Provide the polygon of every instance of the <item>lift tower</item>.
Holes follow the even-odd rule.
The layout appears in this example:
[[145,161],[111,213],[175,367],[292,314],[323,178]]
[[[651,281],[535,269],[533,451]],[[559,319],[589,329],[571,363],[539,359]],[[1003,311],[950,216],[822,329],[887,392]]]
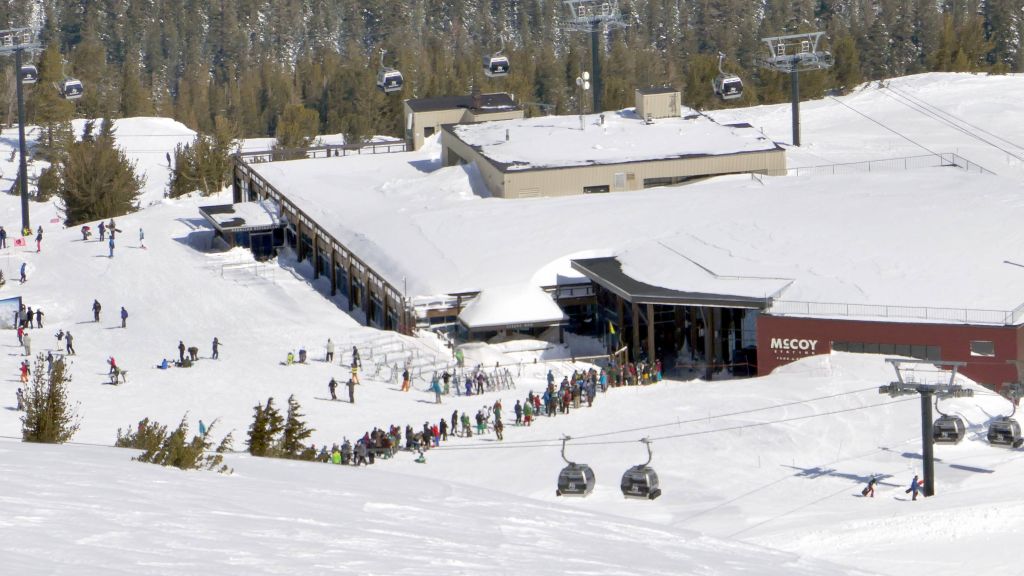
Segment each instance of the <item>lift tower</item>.
[[759,61],[759,66],[791,75],[792,132],[794,146],[800,146],[799,103],[799,72],[803,71],[827,69],[834,65],[831,53],[819,49],[819,43],[824,32],[809,33],[762,38],[768,47],[769,55]]
[[19,145],[20,156],[19,163],[19,179],[22,218],[22,230],[31,229],[29,214],[27,174],[27,150],[25,138],[25,115],[23,89],[21,76],[22,62],[22,54],[26,51],[36,51],[40,49],[38,30],[31,28],[17,28],[15,29],[0,30],[0,55],[14,54],[15,58],[16,78],[16,94],[18,113]]
[[[923,494],[927,497],[934,495],[934,472],[932,402],[934,398],[948,398],[973,397],[973,391],[955,383],[959,366],[965,366],[965,362],[952,362],[900,359],[885,359],[895,368],[897,380],[879,388],[879,393],[894,397],[913,394],[919,394],[921,398],[921,419],[924,486]],[[914,365],[922,365],[940,368],[948,368],[949,377],[947,382],[925,384],[914,382],[914,377],[908,377]]]
[[625,27],[625,23],[620,12],[618,0],[563,0],[566,7],[567,13],[565,29],[571,32],[589,32],[591,36],[592,68],[593,86],[593,113],[603,112],[602,101],[603,84],[600,60],[601,50],[600,36],[602,32]]

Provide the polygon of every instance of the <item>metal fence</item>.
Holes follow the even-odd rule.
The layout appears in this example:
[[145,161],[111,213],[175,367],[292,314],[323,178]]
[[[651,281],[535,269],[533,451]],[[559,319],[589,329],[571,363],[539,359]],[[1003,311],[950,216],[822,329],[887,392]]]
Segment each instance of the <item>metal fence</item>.
[[375,142],[357,145],[325,145],[299,149],[277,149],[239,152],[238,156],[244,163],[259,163],[301,159],[340,157],[354,155],[393,153],[406,151],[406,142],[399,140]]
[[838,175],[871,172],[906,170],[940,167],[954,167],[971,173],[988,174],[994,173],[981,166],[954,153],[941,153],[926,155],[883,159],[859,162],[791,168],[784,170],[767,171],[769,176],[830,175]]
[[775,300],[765,313],[779,316],[794,315],[844,317],[909,319],[964,324],[1012,325],[1016,323],[1024,309],[1023,305],[1012,311],[904,306],[839,303],[828,303]]

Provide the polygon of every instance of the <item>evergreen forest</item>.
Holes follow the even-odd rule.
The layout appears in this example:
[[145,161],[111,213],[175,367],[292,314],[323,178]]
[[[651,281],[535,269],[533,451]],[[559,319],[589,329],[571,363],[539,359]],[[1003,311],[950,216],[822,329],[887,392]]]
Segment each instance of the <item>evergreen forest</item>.
[[[318,122],[317,133],[343,133],[353,142],[378,134],[402,135],[401,99],[505,90],[526,106],[529,114],[576,112],[579,101],[574,79],[590,66],[590,34],[567,31],[564,0],[0,0],[0,20],[6,28],[39,27],[42,49],[29,57],[39,68],[40,82],[26,88],[27,123],[51,126],[72,117],[109,118],[149,115],[172,117],[207,135],[228,124],[237,137],[275,136],[285,131],[285,117],[297,115]],[[744,97],[727,105],[783,102],[790,96],[787,77],[758,67],[757,60],[768,52],[761,37],[815,31],[826,32],[825,48],[834,54],[834,68],[801,75],[804,97],[847,91],[863,81],[928,71],[1019,72],[1024,64],[1020,48],[1024,21],[1024,0],[619,0],[625,26],[603,33],[599,50],[603,72],[603,108],[632,107],[636,87],[670,85],[683,91],[685,104],[697,108],[721,107],[709,87],[718,70],[718,52],[726,54],[725,69],[745,80]],[[403,71],[406,87],[397,95],[385,96],[374,87],[383,48],[385,63]],[[17,121],[13,57],[8,57],[2,98],[7,126]],[[504,49],[513,71],[503,79],[483,75],[482,56]],[[56,98],[52,86],[71,76],[86,84],[85,95],[73,104]]]

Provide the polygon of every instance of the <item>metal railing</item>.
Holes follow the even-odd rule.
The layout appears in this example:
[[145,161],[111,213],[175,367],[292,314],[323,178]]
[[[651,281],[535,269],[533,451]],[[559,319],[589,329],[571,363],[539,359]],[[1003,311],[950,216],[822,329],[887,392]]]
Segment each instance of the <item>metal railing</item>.
[[1024,311],[1024,304],[1011,311],[999,310],[966,309],[910,306],[837,303],[775,300],[765,312],[769,314],[783,316],[792,315],[873,318],[890,318],[903,320],[908,319],[962,324],[1015,325]]
[[971,173],[990,174],[994,173],[977,164],[955,153],[940,153],[936,154],[883,159],[848,163],[789,168],[784,170],[769,170],[765,173],[770,176],[831,175],[837,175],[879,171],[907,170],[940,167],[955,167]]
[[237,156],[245,163],[260,163],[307,158],[318,158],[341,157],[353,155],[406,152],[406,143],[402,140],[394,140],[352,145],[322,145],[299,149],[275,149],[237,152]]

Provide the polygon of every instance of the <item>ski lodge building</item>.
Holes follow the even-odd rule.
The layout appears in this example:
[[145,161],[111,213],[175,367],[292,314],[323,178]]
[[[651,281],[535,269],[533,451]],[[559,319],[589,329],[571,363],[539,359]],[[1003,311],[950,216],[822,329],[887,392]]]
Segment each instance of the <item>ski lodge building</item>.
[[[279,162],[253,162],[236,157],[233,191],[235,203],[265,202],[278,206],[283,242],[312,267],[314,279],[347,311],[371,327],[408,332],[417,327],[451,331],[461,340],[568,330],[603,339],[609,350],[628,345],[631,355],[664,358],[667,368],[690,367],[707,377],[725,368],[738,375],[764,373],[800,357],[836,351],[863,352],[968,362],[962,373],[993,387],[1017,378],[1010,360],[1024,359],[1024,292],[1013,290],[1024,273],[1004,260],[1024,261],[1024,232],[1017,232],[1022,214],[1011,208],[1020,186],[995,176],[967,173],[954,155],[935,156],[933,168],[836,176],[751,178],[750,173],[785,174],[785,150],[746,125],[725,126],[699,115],[657,116],[659,107],[671,111],[676,92],[638,93],[644,115],[628,110],[597,115],[552,117],[441,125],[440,145],[399,152],[391,149]],[[979,225],[965,225],[959,208],[967,195]],[[412,127],[427,126],[414,118],[430,107],[407,102]],[[696,186],[675,185],[727,175]]]

